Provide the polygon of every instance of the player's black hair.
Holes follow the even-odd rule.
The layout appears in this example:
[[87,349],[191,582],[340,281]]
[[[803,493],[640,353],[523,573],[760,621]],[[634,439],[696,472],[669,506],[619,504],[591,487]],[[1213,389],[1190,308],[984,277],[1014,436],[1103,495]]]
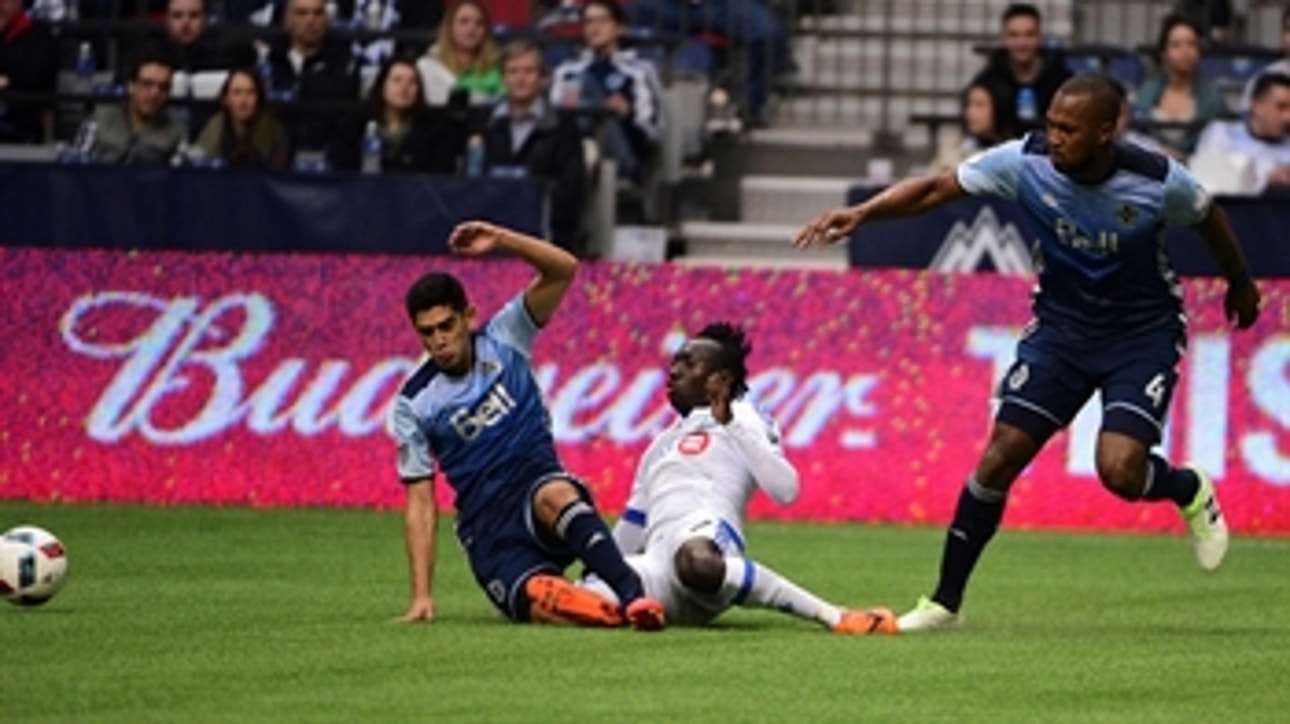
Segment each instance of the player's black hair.
[[748,391],[747,377],[748,373],[746,361],[752,350],[751,342],[742,328],[734,324],[722,321],[709,324],[695,336],[716,342],[722,348],[717,360],[717,367],[728,371],[732,374],[731,398],[739,398]]
[[1251,99],[1257,99],[1261,98],[1265,95],[1274,87],[1279,86],[1290,87],[1290,75],[1282,73],[1270,72],[1257,75],[1251,94]]
[[447,306],[457,312],[464,312],[469,305],[464,287],[458,279],[450,274],[439,272],[430,272],[418,279],[408,290],[405,297],[405,304],[409,318],[414,319],[418,313],[439,306]]
[[1001,18],[1001,24],[1005,24],[1016,17],[1029,17],[1034,19],[1038,23],[1042,23],[1042,17],[1040,12],[1035,4],[1018,2],[1009,4],[1003,12]]
[[1090,73],[1082,73],[1068,79],[1058,89],[1057,94],[1086,95],[1090,97],[1099,122],[1117,123],[1120,115],[1124,95],[1114,80],[1105,75]]

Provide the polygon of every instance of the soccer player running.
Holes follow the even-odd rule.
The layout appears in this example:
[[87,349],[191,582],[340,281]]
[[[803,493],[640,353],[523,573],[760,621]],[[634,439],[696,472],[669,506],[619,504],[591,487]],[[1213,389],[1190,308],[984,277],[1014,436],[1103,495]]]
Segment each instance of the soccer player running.
[[[615,539],[641,577],[646,593],[662,602],[669,624],[705,625],[733,605],[774,609],[823,624],[835,632],[848,634],[895,633],[895,615],[888,609],[846,610],[824,601],[770,569],[746,557],[742,522],[747,502],[758,486],[781,506],[795,501],[799,490],[799,475],[782,451],[777,425],[743,398],[748,388],[746,360],[752,348],[742,329],[727,323],[715,323],[704,328],[676,352],[669,366],[668,399],[681,417],[656,437],[641,458],[625,512],[612,531]],[[609,595],[591,576],[583,585]]]
[[[472,329],[476,314],[459,280],[446,273],[430,273],[417,280],[406,293],[407,314],[429,357],[404,384],[393,406],[392,425],[398,444],[398,471],[406,489],[405,534],[413,597],[403,621],[428,621],[434,617],[433,587],[437,509],[432,487],[436,471],[441,469],[456,494],[457,518],[456,532],[476,579],[496,607],[511,620],[611,626],[626,624],[646,631],[663,626],[662,604],[644,596],[639,579],[622,557],[583,483],[563,469],[556,453],[541,392],[533,376],[530,357],[535,334],[552,317],[575,275],[577,259],[557,246],[509,229],[478,221],[457,225],[448,241],[452,252],[477,257],[501,248],[521,258],[537,270],[537,277],[478,331]],[[562,571],[577,558],[609,583],[622,603],[621,609],[563,579]]]
[[1096,445],[1096,467],[1103,486],[1126,501],[1173,501],[1188,525],[1199,565],[1207,571],[1218,567],[1227,551],[1228,531],[1210,478],[1197,467],[1175,467],[1149,449],[1159,440],[1186,336],[1181,289],[1168,263],[1162,232],[1164,224],[1188,225],[1199,233],[1228,282],[1224,304],[1227,317],[1245,330],[1257,319],[1261,299],[1226,216],[1185,168],[1164,156],[1113,141],[1120,101],[1112,80],[1086,74],[1064,82],[1047,114],[1046,131],[998,146],[942,174],[902,181],[856,207],[829,211],[801,229],[794,242],[799,248],[845,240],[861,223],[915,214],[969,195],[989,195],[1016,201],[1032,220],[1039,237],[1034,259],[1039,279],[1033,302],[1034,317],[1017,344],[1016,360],[999,385],[1000,402],[986,448],[960,496],[945,540],[938,586],[898,621],[902,633],[947,628],[962,622],[959,613],[970,572],[999,524],[1010,485],[1055,432],[1065,427],[1094,392],[1101,392],[1103,418]]

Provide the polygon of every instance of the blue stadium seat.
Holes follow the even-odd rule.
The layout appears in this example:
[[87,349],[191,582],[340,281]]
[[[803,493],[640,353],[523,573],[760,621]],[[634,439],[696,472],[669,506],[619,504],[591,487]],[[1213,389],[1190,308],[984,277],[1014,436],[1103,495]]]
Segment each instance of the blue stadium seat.
[[1119,46],[1100,44],[1084,44],[1066,49],[1067,66],[1075,73],[1099,73],[1107,75],[1129,88],[1137,87],[1145,77],[1145,69],[1142,59],[1136,52]]

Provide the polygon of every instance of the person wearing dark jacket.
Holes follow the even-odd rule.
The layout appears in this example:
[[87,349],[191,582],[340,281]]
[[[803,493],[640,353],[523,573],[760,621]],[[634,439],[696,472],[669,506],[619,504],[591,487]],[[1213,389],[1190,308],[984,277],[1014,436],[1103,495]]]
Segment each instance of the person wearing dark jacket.
[[507,44],[502,53],[501,62],[506,95],[494,108],[484,132],[485,160],[490,169],[501,167],[522,167],[529,176],[546,180],[550,183],[551,215],[551,231],[554,243],[581,257],[585,250],[582,225],[586,188],[586,170],[580,130],[571,118],[559,116],[541,92],[545,74],[541,48],[531,41],[517,40]]
[[1060,85],[1072,75],[1060,50],[1043,48],[1041,15],[1035,6],[1027,3],[1013,3],[1002,14],[1002,47],[992,53],[986,67],[975,76],[972,84],[983,82],[995,84],[1014,98],[1015,118],[1008,119],[1008,125],[1021,132],[1043,127],[1046,112]]
[[374,124],[381,143],[380,172],[418,172],[450,175],[456,174],[465,142],[465,120],[426,109],[420,75],[410,60],[397,59],[388,62],[381,68],[364,104],[365,113],[347,122],[341,139],[333,146],[328,158],[334,168],[353,171],[360,170],[363,140],[368,124]]
[[[0,90],[38,92],[51,92],[55,89],[58,60],[57,46],[47,25],[42,22],[31,19],[23,9],[21,0],[0,0]],[[43,122],[49,106],[38,104],[0,104],[0,142],[40,142],[44,135]]]
[[[323,0],[288,0],[285,22],[287,37],[268,47],[268,58],[272,78],[269,84],[272,91],[289,93],[300,101],[344,102],[358,100],[359,88],[352,46],[349,42],[328,34],[329,22]],[[290,135],[291,147],[298,151],[327,151],[340,127],[341,114],[335,108],[321,111],[298,111],[284,117]]]

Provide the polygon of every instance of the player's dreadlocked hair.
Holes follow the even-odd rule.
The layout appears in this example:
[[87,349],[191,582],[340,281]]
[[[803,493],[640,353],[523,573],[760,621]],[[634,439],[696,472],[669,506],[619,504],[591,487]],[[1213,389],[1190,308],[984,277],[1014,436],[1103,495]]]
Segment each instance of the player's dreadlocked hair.
[[733,378],[731,392],[733,398],[739,398],[748,391],[747,377],[748,373],[746,361],[752,350],[752,346],[744,330],[739,326],[724,321],[710,324],[703,328],[696,336],[717,342],[721,348],[719,367],[730,372]]

